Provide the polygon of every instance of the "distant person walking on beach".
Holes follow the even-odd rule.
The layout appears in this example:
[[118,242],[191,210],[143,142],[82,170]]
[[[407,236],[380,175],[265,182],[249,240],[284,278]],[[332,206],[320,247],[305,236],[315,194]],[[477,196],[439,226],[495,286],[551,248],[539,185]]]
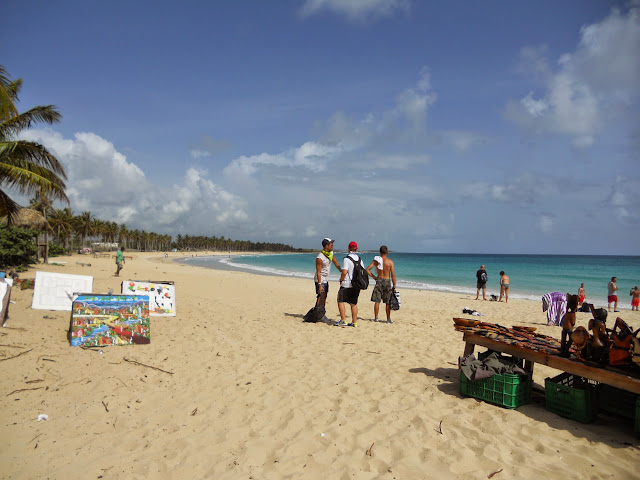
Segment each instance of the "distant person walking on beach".
[[125,247],[120,247],[120,250],[117,252],[116,257],[116,261],[117,269],[115,273],[115,276],[119,276],[119,272],[121,271],[123,267],[125,262],[124,253]]
[[578,302],[580,306],[584,303],[586,296],[585,288],[584,287],[584,283],[581,283],[580,287],[578,291]]
[[333,254],[334,240],[327,237],[322,240],[322,244],[323,250],[317,256],[315,261],[316,269],[316,273],[314,278],[315,284],[316,295],[320,297],[318,305],[326,306],[326,299],[329,289],[329,275],[332,262],[340,272],[341,268],[339,263]]
[[476,272],[477,282],[477,293],[476,300],[478,300],[480,291],[481,289],[483,296],[483,300],[486,300],[486,284],[488,280],[488,276],[485,269],[485,265],[481,265],[479,270]]
[[[362,266],[362,262],[357,252],[358,247],[356,242],[353,241],[348,244],[348,255],[344,258],[341,272],[340,281],[341,285],[337,297],[338,307],[341,318],[342,319],[334,324],[337,326],[348,326],[357,327],[357,317],[358,309],[357,304],[360,290],[353,287],[351,283],[354,269],[354,262],[358,262]],[[346,308],[345,303],[349,303],[351,310],[352,322],[346,325]],[[352,261],[346,257],[351,257]]]
[[617,277],[612,277],[608,285],[608,310],[612,309],[611,308],[611,303],[615,304],[614,305],[614,312],[618,312],[617,308],[618,298],[616,292],[618,288],[616,284],[617,280]]
[[506,275],[504,271],[500,271],[500,296],[499,301],[503,301],[502,300],[504,294],[505,299],[505,303],[508,303],[508,298],[510,286],[510,279],[508,275]]
[[[394,266],[394,262],[387,257],[388,253],[388,247],[384,245],[380,247],[380,256],[376,256],[366,269],[367,273],[377,281],[371,296],[371,301],[374,302],[374,322],[378,322],[379,309],[381,301],[385,304],[387,323],[392,324],[393,322],[390,317],[391,313],[391,306],[390,301],[396,286],[396,279]],[[377,275],[374,276],[370,270],[375,266]]]
[[631,290],[630,294],[632,297],[631,306],[631,310],[634,311],[639,311],[640,303],[640,290],[638,286],[635,286],[635,288]]

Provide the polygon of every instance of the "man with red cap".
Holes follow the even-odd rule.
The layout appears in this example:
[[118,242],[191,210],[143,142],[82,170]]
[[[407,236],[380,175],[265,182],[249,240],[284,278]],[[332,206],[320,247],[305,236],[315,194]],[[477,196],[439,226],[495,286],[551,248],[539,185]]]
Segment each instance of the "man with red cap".
[[[357,304],[360,291],[359,289],[352,287],[351,280],[352,280],[355,262],[359,262],[364,267],[360,258],[357,252],[358,246],[356,242],[352,241],[348,246],[349,254],[344,258],[343,262],[340,280],[341,285],[339,290],[337,299],[341,320],[335,323],[336,326],[348,326],[357,327],[357,317],[358,309]],[[345,303],[349,304],[351,308],[352,322],[346,325],[346,307]],[[346,257],[351,257],[352,261]]]

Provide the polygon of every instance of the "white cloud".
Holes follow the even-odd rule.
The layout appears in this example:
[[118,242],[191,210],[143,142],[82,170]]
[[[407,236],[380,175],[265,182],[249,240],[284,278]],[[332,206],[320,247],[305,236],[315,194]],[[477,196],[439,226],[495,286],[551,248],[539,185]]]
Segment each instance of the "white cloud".
[[[389,131],[397,133],[402,131],[401,124],[405,121],[409,121],[408,132],[423,132],[429,107],[434,103],[437,97],[431,88],[429,71],[423,67],[416,87],[407,89],[399,95],[394,108],[379,115],[384,120],[378,120],[374,114],[368,112],[360,121],[349,117],[343,112],[336,112],[328,119],[323,136],[316,141],[309,141],[296,148],[274,154],[265,153],[235,158],[224,170],[225,177],[237,179],[253,176],[262,170],[270,168],[302,168],[314,173],[324,172],[332,162],[348,161],[351,166],[363,164],[357,159],[347,158],[347,154],[359,150],[365,150],[363,156],[367,158],[367,167],[372,168],[372,163],[383,168],[405,168],[411,164],[419,163],[424,164],[429,158],[424,155],[369,155],[366,151],[379,141],[388,140]],[[458,142],[457,148],[466,149],[481,140],[471,134],[454,133],[450,136]]]
[[247,221],[246,203],[242,200],[204,177],[204,172],[191,168],[187,169],[181,182],[168,188],[153,184],[141,169],[116,150],[113,144],[93,133],[77,133],[73,139],[65,139],[61,134],[51,130],[31,130],[24,132],[23,137],[43,144],[61,161],[67,173],[67,194],[76,213],[87,210],[92,212],[95,217],[153,231],[160,228],[167,232],[175,233],[184,227],[191,233],[210,231],[212,223],[227,224]]
[[399,95],[396,101],[395,113],[407,119],[416,131],[424,128],[429,107],[437,100],[437,94],[431,88],[429,69],[423,68],[416,88],[411,88],[407,89]]
[[533,92],[529,92],[529,94],[520,101],[529,114],[534,117],[538,117],[544,113],[549,107],[549,105],[547,101],[543,99],[541,100],[537,100],[533,99]]
[[248,156],[242,156],[232,161],[224,170],[224,174],[228,176],[250,176],[256,173],[260,167],[302,167],[308,169],[313,172],[320,172],[325,170],[329,162],[338,155],[343,152],[343,148],[339,145],[335,146],[310,141],[305,143],[299,147],[279,154],[271,154],[263,153],[258,155]]
[[363,20],[369,17],[377,17],[390,15],[399,10],[404,11],[408,11],[410,7],[410,0],[306,0],[300,11],[303,17],[307,17],[318,13],[322,11],[331,11],[337,14],[346,16],[352,20]]
[[560,55],[554,69],[543,56],[547,49],[527,47],[521,50],[522,70],[532,74],[544,84],[544,91],[539,95],[530,92],[518,102],[508,102],[505,113],[507,118],[536,133],[547,132],[569,136],[576,147],[585,148],[592,146],[608,121],[624,114],[624,110],[635,103],[640,95],[640,56],[638,52],[640,44],[640,16],[637,9],[632,9],[625,14],[615,10],[601,22],[585,26],[580,30],[580,39],[574,52]]

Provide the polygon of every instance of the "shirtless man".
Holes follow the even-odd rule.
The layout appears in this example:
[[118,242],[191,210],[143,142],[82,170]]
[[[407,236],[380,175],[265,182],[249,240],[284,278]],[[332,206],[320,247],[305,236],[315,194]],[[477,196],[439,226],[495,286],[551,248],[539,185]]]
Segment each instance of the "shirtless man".
[[640,290],[638,286],[635,286],[635,288],[631,290],[630,295],[632,296],[632,300],[631,304],[632,308],[632,311],[639,311],[640,303]]
[[[394,266],[394,262],[388,258],[388,247],[384,245],[380,247],[380,256],[376,256],[366,269],[368,275],[376,280],[376,284],[372,292],[371,301],[374,302],[374,322],[379,322],[378,318],[380,304],[381,300],[386,306],[387,323],[392,324],[393,322],[390,317],[391,313],[391,308],[390,301],[396,286],[396,278]],[[377,277],[370,272],[375,265]]]
[[578,301],[578,302],[580,306],[584,303],[586,296],[586,292],[584,287],[584,283],[581,283],[578,293],[579,300]]
[[614,305],[614,312],[618,312],[617,307],[618,300],[616,292],[618,288],[616,284],[617,280],[617,277],[612,277],[608,285],[608,310],[612,309],[611,308],[611,303],[615,304]]
[[500,296],[499,301],[503,301],[502,300],[504,294],[505,299],[505,303],[508,303],[508,298],[510,286],[510,279],[508,275],[506,275],[504,271],[500,271]]

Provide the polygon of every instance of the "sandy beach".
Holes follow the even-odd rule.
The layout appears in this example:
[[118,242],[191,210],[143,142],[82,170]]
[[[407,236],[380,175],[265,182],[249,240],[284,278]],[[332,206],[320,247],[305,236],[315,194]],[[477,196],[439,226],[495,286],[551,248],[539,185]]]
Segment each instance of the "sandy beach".
[[[176,286],[177,317],[151,317],[152,344],[104,348],[102,352],[71,347],[67,340],[70,312],[31,309],[33,290],[13,289],[9,317],[0,339],[0,364],[3,368],[0,415],[0,478],[15,479],[426,479],[561,479],[639,478],[640,438],[633,433],[633,421],[600,415],[592,424],[582,424],[546,411],[542,394],[534,393],[532,403],[510,410],[460,395],[457,362],[464,349],[462,334],[453,330],[452,317],[461,316],[463,307],[478,309],[486,322],[537,327],[539,332],[560,338],[560,328],[547,326],[540,302],[513,299],[506,303],[475,301],[473,296],[402,289],[402,308],[393,314],[395,325],[374,323],[369,290],[361,294],[358,329],[302,323],[302,317],[314,302],[313,281],[202,268],[179,264],[161,255],[135,253],[117,278],[113,259],[77,255],[55,259],[68,262],[63,265],[39,265],[21,274],[21,278],[34,278],[36,270],[94,276],[94,293],[119,292],[122,280],[172,280]],[[545,378],[562,373],[537,364],[533,378],[537,389],[543,388]],[[328,318],[339,319],[335,296],[339,285],[333,281],[327,305]],[[623,318],[634,328],[640,327],[639,312],[622,312]],[[586,324],[589,314],[578,314],[578,325]],[[37,421],[39,414],[48,414],[48,421]]]

